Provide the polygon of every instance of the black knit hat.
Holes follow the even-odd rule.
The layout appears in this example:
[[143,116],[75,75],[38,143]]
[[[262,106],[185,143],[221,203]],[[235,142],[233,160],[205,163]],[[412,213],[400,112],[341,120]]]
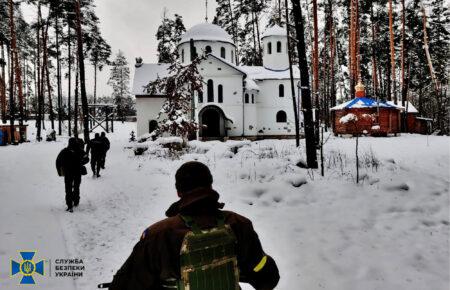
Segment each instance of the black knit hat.
[[205,164],[195,161],[184,163],[179,169],[178,169],[175,176],[176,182],[175,186],[179,193],[185,193],[193,190],[197,188],[206,187],[211,186],[213,182],[213,178],[209,169]]

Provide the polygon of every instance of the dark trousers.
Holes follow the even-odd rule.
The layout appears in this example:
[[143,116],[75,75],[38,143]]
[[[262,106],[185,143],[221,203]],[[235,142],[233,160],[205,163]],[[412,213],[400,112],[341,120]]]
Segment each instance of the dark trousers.
[[106,154],[105,154],[101,156],[101,160],[100,165],[102,169],[106,169],[105,168]]
[[99,175],[100,169],[102,164],[102,160],[101,157],[93,158],[91,156],[91,168],[94,175]]
[[66,198],[65,196],[67,207],[71,208],[75,205],[76,207],[79,203],[80,197],[80,193],[81,175],[66,175],[64,178],[65,184]]

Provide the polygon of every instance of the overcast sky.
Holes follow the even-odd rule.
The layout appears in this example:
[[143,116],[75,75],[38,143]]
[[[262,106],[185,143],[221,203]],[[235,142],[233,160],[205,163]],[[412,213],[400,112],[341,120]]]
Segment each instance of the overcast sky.
[[[96,11],[101,23],[101,31],[103,35],[112,47],[114,55],[119,49],[122,50],[130,63],[131,71],[131,78],[134,74],[134,69],[135,57],[141,56],[145,62],[156,62],[157,58],[157,44],[155,35],[160,24],[165,6],[167,8],[170,16],[176,13],[183,16],[185,25],[187,29],[194,25],[205,21],[205,0],[95,0],[96,6]],[[106,83],[109,75],[109,70],[105,69],[101,74],[98,83],[99,88],[98,95],[107,95],[112,92]],[[209,0],[209,6],[208,13],[211,21],[215,13],[215,7],[216,1]],[[92,92],[92,80],[88,82],[88,92]],[[88,76],[92,79],[93,74],[89,72]]]
[[[167,8],[169,17],[172,17],[175,13],[183,16],[185,25],[187,29],[198,23],[204,22],[206,13],[205,0],[95,0],[96,9],[97,15],[100,20],[100,26],[102,35],[112,47],[113,53],[112,60],[119,49],[123,51],[130,64],[131,73],[130,88],[134,74],[134,69],[135,57],[141,56],[145,62],[156,62],[157,58],[157,43],[155,35],[162,18],[164,8]],[[107,84],[110,69],[106,67],[98,76],[97,91],[97,96],[110,95],[112,90]],[[93,94],[94,81],[93,80],[93,67],[86,62],[87,66],[87,94]],[[23,5],[23,11],[24,15],[27,20],[35,20],[36,16],[35,8]],[[209,6],[208,13],[211,22],[215,14],[216,0],[209,0]]]

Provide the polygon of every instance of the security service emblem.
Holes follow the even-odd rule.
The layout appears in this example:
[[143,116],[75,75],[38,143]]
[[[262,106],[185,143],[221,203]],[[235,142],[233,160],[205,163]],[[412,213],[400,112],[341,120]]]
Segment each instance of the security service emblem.
[[18,262],[14,260],[11,260],[11,276],[15,276],[17,275],[22,277],[20,283],[21,284],[26,284],[30,285],[35,284],[35,279],[34,281],[33,275],[38,274],[44,276],[44,259],[36,263],[33,259],[37,251],[23,251],[19,253],[22,258],[22,262]]

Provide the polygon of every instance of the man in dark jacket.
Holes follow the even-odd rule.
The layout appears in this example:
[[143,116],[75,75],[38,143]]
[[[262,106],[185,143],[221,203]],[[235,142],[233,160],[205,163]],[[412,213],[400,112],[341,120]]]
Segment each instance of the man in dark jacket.
[[110,142],[108,138],[106,137],[106,133],[104,132],[102,132],[100,138],[101,141],[103,142],[104,148],[103,154],[101,158],[101,168],[104,169],[105,169],[105,167],[106,155],[110,148]]
[[56,166],[59,176],[64,176],[65,187],[66,197],[67,211],[73,212],[73,206],[78,206],[80,199],[80,188],[82,172],[84,170],[84,166],[88,161],[87,157],[84,151],[80,148],[78,140],[75,138],[70,138],[69,140],[68,147],[64,148],[59,154],[56,161]]
[[183,219],[189,215],[201,229],[209,229],[215,226],[217,214],[223,216],[225,224],[230,226],[236,238],[236,253],[240,282],[249,283],[257,290],[271,290],[278,284],[279,278],[278,269],[274,260],[263,251],[259,238],[253,228],[251,221],[242,216],[230,211],[222,211],[224,204],[219,203],[219,194],[212,189],[213,178],[207,166],[198,162],[188,162],[180,167],[176,174],[176,187],[180,200],[173,204],[166,212],[167,218],[151,226],[145,230],[130,256],[114,277],[109,289],[114,290],[140,290],[165,289],[162,285],[164,281],[179,280],[181,276],[180,265],[180,251],[184,237],[190,230]]
[[104,144],[100,138],[100,134],[96,132],[95,136],[96,137],[88,142],[87,150],[88,154],[91,153],[91,168],[93,173],[93,177],[100,177],[101,160],[105,150],[105,148]]

